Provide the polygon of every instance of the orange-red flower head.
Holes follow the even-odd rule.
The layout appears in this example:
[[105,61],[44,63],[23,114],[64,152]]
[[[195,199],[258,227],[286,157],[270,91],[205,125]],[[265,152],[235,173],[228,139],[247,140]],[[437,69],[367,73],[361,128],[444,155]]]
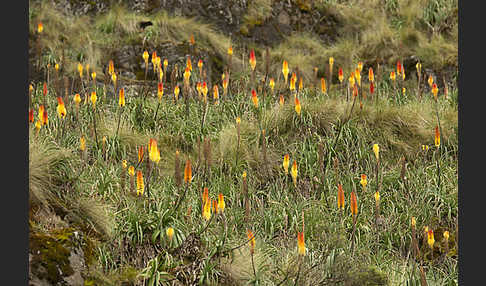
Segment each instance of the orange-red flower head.
[[258,108],[258,97],[255,90],[253,88],[251,92],[252,94],[252,98],[253,104],[255,108]]
[[351,193],[350,203],[350,207],[352,214],[352,215],[356,216],[358,212],[357,204],[357,200],[356,195],[353,190]]
[[250,57],[249,61],[252,71],[254,71],[256,66],[256,62],[255,53],[253,49],[250,52]]
[[119,103],[120,107],[124,107],[125,105],[125,95],[124,88],[121,88],[119,91]]
[[304,232],[298,232],[298,251],[299,255],[305,256],[305,245],[304,236]]
[[192,172],[191,163],[189,159],[187,159],[184,171],[184,180],[188,185],[191,182],[192,178]]
[[344,192],[341,184],[338,184],[338,196],[337,201],[338,205],[338,209],[340,209],[344,210],[344,202],[345,204]]
[[62,97],[57,97],[58,104],[57,109],[57,111],[59,118],[64,119],[66,116],[66,109],[64,103],[62,99]]
[[255,247],[256,242],[255,244],[255,239],[254,235],[251,230],[247,230],[247,236],[249,240],[250,252],[253,256],[254,253]]

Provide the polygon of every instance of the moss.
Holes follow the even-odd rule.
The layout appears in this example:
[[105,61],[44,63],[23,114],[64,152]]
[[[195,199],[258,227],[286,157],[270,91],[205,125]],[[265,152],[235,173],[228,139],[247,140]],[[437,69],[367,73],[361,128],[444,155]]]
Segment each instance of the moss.
[[69,257],[71,252],[70,249],[72,245],[70,238],[73,233],[73,228],[62,228],[64,229],[54,230],[51,234],[47,234],[38,232],[31,233],[29,240],[29,248],[32,255],[31,267],[32,273],[40,279],[44,279],[54,284],[62,281],[63,277],[67,277],[75,273],[70,265]]

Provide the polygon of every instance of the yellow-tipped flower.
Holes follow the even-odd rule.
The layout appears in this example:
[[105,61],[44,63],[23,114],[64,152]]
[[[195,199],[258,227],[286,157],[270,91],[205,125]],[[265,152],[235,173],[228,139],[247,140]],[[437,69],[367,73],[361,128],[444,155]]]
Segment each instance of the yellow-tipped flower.
[[122,160],[122,165],[123,169],[126,169],[128,167],[127,162],[127,160]]
[[294,159],[293,164],[291,170],[291,174],[294,185],[296,188],[297,180],[298,171],[297,168],[297,163]]
[[163,63],[164,69],[166,69],[168,65],[168,60],[166,59],[164,59]]
[[174,89],[174,95],[176,100],[178,100],[178,96],[180,92],[180,89],[178,85],[176,85],[176,87]]
[[116,84],[117,78],[117,76],[115,72],[113,72],[111,76],[111,78],[114,84]]
[[428,82],[428,83],[430,87],[431,88],[432,88],[434,81],[433,77],[431,76],[433,75],[429,75]]
[[37,31],[39,34],[43,32],[43,24],[42,22],[38,22],[37,29]]
[[303,79],[304,78],[300,77],[299,82],[299,91],[302,91],[303,89]]
[[411,224],[412,228],[415,228],[416,226],[416,219],[417,218],[413,217],[411,219]]
[[440,147],[440,132],[438,126],[435,127],[435,132],[434,143],[437,148]]
[[255,247],[256,242],[255,244],[255,239],[254,235],[251,230],[247,230],[247,235],[249,242],[250,252],[253,256],[254,253]]
[[205,200],[203,208],[203,216],[208,222],[211,217],[211,201],[212,200],[209,199]]
[[93,91],[92,90],[90,99],[93,106],[94,107],[96,106],[97,96],[95,91]]
[[130,166],[128,169],[128,174],[133,177],[135,173],[135,171],[134,166]]
[[255,108],[258,108],[258,97],[255,90],[253,88],[251,92],[252,94],[252,101]]
[[361,174],[361,178],[360,183],[362,186],[364,191],[366,190],[367,182],[367,175],[365,174]]
[[80,149],[81,151],[85,151],[86,147],[86,142],[84,137],[83,135],[80,139]]
[[203,82],[201,89],[202,95],[203,93],[204,101],[205,103],[206,101],[208,90],[208,88],[206,82]]
[[114,72],[114,64],[113,60],[110,60],[109,63],[109,68],[108,66],[109,70],[109,75],[112,75]]
[[96,72],[93,71],[91,74],[92,80],[95,81],[96,79]]
[[164,91],[163,88],[163,84],[164,83],[160,82],[158,84],[157,95],[160,102],[162,100],[163,92]]
[[284,157],[283,161],[283,165],[284,171],[286,175],[288,174],[289,162],[290,162],[289,158],[290,160],[289,154],[285,154]]
[[375,200],[376,204],[379,204],[380,199],[380,195],[378,191],[376,191],[374,195]]
[[125,95],[124,88],[121,88],[119,91],[119,105],[120,107],[124,107],[125,105]]
[[334,58],[332,57],[330,57],[329,60],[330,71],[332,71],[334,62]]
[[222,193],[219,193],[218,198],[218,207],[220,211],[221,212],[223,213],[224,212],[225,204],[224,197]]
[[427,236],[427,242],[430,248],[433,249],[434,243],[435,242],[434,237],[434,233],[432,229],[430,229],[429,231],[428,229]]
[[79,73],[81,80],[83,77],[83,65],[80,63],[78,63],[77,69]]
[[285,59],[283,62],[282,69],[283,77],[284,75],[285,84],[287,84],[289,71],[288,63]]
[[295,110],[298,115],[302,114],[301,113],[301,105],[299,100],[296,96],[295,101]]
[[148,64],[149,54],[147,50],[146,49],[143,53],[143,56],[142,56],[146,65]]
[[198,64],[198,68],[201,74],[202,71],[203,63],[203,62],[201,59],[199,60],[197,66]]
[[299,255],[305,256],[305,245],[304,236],[304,232],[298,232],[298,251]]
[[281,95],[280,94],[279,101],[280,106],[283,106],[285,101],[284,97],[285,96]]
[[241,123],[241,118],[239,117],[236,118],[236,123],[239,124]]
[[157,142],[156,140],[151,138],[149,141],[149,147],[148,145],[149,153],[149,159],[154,162],[158,164],[161,158],[160,157],[160,153],[157,146]]
[[344,206],[345,202],[344,192],[341,184],[338,184],[338,195],[337,197],[338,209],[340,209],[344,210]]
[[290,80],[290,88],[289,86],[290,91],[295,91],[296,87],[295,86],[296,81],[295,77],[292,76]]
[[356,216],[358,212],[357,204],[357,200],[356,195],[353,190],[351,193],[350,203],[350,207],[352,215]]
[[431,90],[434,96],[434,99],[437,100],[438,89],[436,84],[434,83],[433,82],[432,89],[433,90]]
[[142,196],[144,192],[144,181],[142,173],[139,169],[137,172],[137,181],[136,179],[137,187],[136,185],[137,191],[137,195],[141,195]]
[[344,78],[343,73],[342,67],[341,69],[340,67],[338,73],[338,78],[341,84],[342,84]]
[[170,228],[167,228],[166,232],[167,238],[168,236],[169,241],[173,241],[172,240],[174,233],[174,229],[172,227],[168,227]]
[[359,87],[360,85],[361,87],[361,77],[360,70],[358,67],[355,71],[355,77]]
[[274,92],[275,82],[273,78],[270,78],[269,86],[270,86],[272,93]]
[[229,56],[233,55],[233,49],[231,45],[229,46],[227,51],[228,55],[231,55]]
[[219,90],[217,85],[214,85],[213,88],[213,98],[215,101],[216,106],[218,104],[219,94]]
[[378,144],[374,144],[373,147],[373,151],[377,160],[379,160],[379,146]]
[[370,66],[368,76],[370,82],[374,82],[374,75],[373,70]]
[[359,73],[362,71],[363,67],[363,62],[359,61],[361,62],[358,62],[357,66]]
[[189,68],[190,67],[186,67],[184,74],[184,79],[185,83],[187,83],[188,85],[189,81],[191,75],[191,72]]
[[66,109],[64,103],[62,99],[62,97],[57,97],[58,104],[57,109],[58,116],[60,119],[64,119],[66,116]]
[[348,79],[349,83],[350,88],[351,87],[354,87],[355,85],[355,77],[354,72],[351,72],[351,73]]
[[184,182],[188,184],[191,182],[192,178],[192,172],[191,163],[189,159],[187,159],[184,171]]
[[325,79],[323,78],[321,78],[321,91],[322,93],[326,93],[327,92],[326,83]]
[[250,52],[250,57],[249,61],[252,71],[254,71],[256,67],[256,60],[254,51],[253,48]]
[[390,79],[393,81],[395,81],[396,78],[395,71],[391,71],[390,74]]
[[223,78],[222,85],[224,90],[224,94],[228,93],[227,92],[228,84],[228,80],[226,77],[224,80]]

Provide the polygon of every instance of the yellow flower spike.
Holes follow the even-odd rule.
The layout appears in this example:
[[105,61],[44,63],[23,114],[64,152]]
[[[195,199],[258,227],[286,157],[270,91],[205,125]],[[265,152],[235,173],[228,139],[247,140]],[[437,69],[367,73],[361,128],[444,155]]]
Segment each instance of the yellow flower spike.
[[123,169],[127,169],[128,165],[127,164],[127,160],[123,159],[125,160],[122,160],[122,165]]
[[344,191],[341,184],[338,184],[338,198],[337,196],[338,209],[340,209],[344,210],[345,199],[344,195]]
[[86,147],[86,142],[84,137],[83,135],[80,139],[80,149],[81,151],[85,151]]
[[169,241],[173,241],[172,240],[174,233],[174,229],[171,227],[170,227],[166,229],[166,234],[169,240]]
[[427,235],[427,242],[430,248],[433,249],[434,243],[435,243],[434,234],[433,230],[429,229],[431,230],[428,230]]
[[205,103],[207,99],[208,88],[206,82],[203,82],[201,89],[202,95],[203,93],[204,101]]
[[390,79],[393,81],[395,81],[396,77],[395,73],[396,72],[392,71],[390,73]]
[[373,147],[373,151],[377,160],[379,160],[379,146],[378,144],[374,144]]
[[[56,62],[55,67],[56,72],[60,71],[59,70],[59,64],[57,63]],[[90,66],[88,65],[87,65],[88,67]]]
[[405,95],[406,93],[406,89],[404,86],[402,89],[402,94]]
[[203,216],[206,221],[210,221],[209,220],[211,217],[211,200],[208,198],[209,199],[205,200],[203,208]]
[[128,171],[129,175],[133,177],[135,173],[135,171],[134,166],[130,166],[128,169]]
[[412,217],[411,220],[411,224],[412,228],[415,228],[416,226],[416,221],[415,217]]
[[295,101],[295,110],[298,115],[302,114],[301,113],[301,105],[299,100],[296,96]]
[[304,232],[298,232],[298,251],[299,255],[304,256],[305,256],[305,249],[306,251],[304,237]]
[[164,59],[163,63],[164,69],[166,69],[168,65],[168,60],[166,59]]
[[253,104],[255,108],[258,108],[258,97],[255,90],[253,88],[251,92],[252,94],[252,98]]
[[37,130],[38,132],[42,126],[42,125],[41,121],[37,120],[35,124],[35,126]]
[[66,109],[64,103],[62,99],[62,97],[57,97],[58,104],[57,109],[58,116],[60,119],[64,119],[66,116]]
[[219,90],[217,85],[214,85],[213,88],[213,98],[215,101],[215,105],[218,105],[219,103]]
[[43,24],[42,22],[38,22],[37,29],[37,31],[39,34],[42,33],[44,28],[43,29]]
[[174,90],[174,95],[176,100],[178,100],[178,96],[180,92],[180,89],[178,85],[177,84]]
[[95,109],[97,98],[97,96],[95,91],[93,91],[92,90],[90,99],[93,106]]
[[357,200],[356,195],[353,190],[351,193],[350,202],[350,206],[351,212],[353,216],[356,216],[358,212],[357,204]]
[[252,71],[254,71],[256,67],[256,62],[255,53],[253,49],[250,52],[250,57],[249,61]]
[[241,118],[239,117],[236,118],[236,123],[239,124],[241,123]]
[[283,162],[283,166],[285,174],[288,175],[288,171],[290,160],[289,154],[285,154],[284,157]]
[[78,93],[74,95],[74,102],[77,104],[75,105],[79,105],[81,101],[81,97],[79,93]]
[[136,185],[137,191],[137,195],[143,196],[144,190],[144,181],[142,173],[139,169],[137,172],[137,181],[136,179],[137,187]]
[[361,76],[359,68],[358,67],[355,71],[355,76],[357,83],[360,88],[361,85]]
[[363,67],[363,62],[359,61],[361,62],[358,62],[357,69],[358,67],[359,73],[362,71]]
[[146,49],[143,53],[143,56],[142,56],[146,65],[148,64],[149,54],[147,50]]
[[380,195],[378,191],[376,191],[374,195],[375,200],[376,204],[379,204],[380,199]]
[[198,65],[197,63],[199,71],[202,72],[203,62],[201,59],[198,61]]
[[366,190],[367,182],[367,175],[365,174],[361,174],[361,178],[360,183],[362,186],[364,191]]
[[332,57],[330,57],[329,60],[330,71],[332,71],[334,62],[334,58]]
[[422,66],[420,62],[417,62],[416,67],[417,73],[420,74],[421,74],[421,68]]
[[280,94],[279,101],[280,106],[283,106],[285,101],[284,97],[285,96],[281,95]]
[[449,231],[444,231],[443,234],[443,236],[446,241],[447,243],[449,239]]
[[184,73],[184,80],[187,85],[189,83],[190,75],[191,77],[191,72],[189,68],[187,66]]
[[159,81],[157,91],[157,95],[160,102],[162,100],[163,92],[163,84],[164,83],[160,82]]
[[119,91],[119,105],[120,107],[124,107],[125,105],[125,95],[124,88],[121,88]]
[[254,254],[255,246],[256,242],[255,244],[255,239],[254,235],[251,230],[247,230],[247,236],[249,241],[248,244],[249,242],[250,252],[252,256]]
[[370,82],[374,82],[374,75],[373,70],[371,67],[369,68],[368,77]]
[[401,65],[402,79],[404,81],[406,77],[404,68],[403,63]]
[[218,198],[218,207],[221,212],[222,213],[223,213],[225,208],[225,204],[224,197],[222,193],[219,193]]
[[94,82],[96,79],[96,72],[93,71],[91,74],[91,76]]
[[422,150],[424,151],[428,151],[429,150],[429,146],[427,145],[422,145]]
[[297,186],[297,180],[298,172],[297,167],[297,163],[294,159],[293,164],[291,170],[291,174],[293,182],[295,187]]
[[[159,62],[158,66],[159,82],[162,82],[164,73],[162,67],[160,63]],[[190,74],[189,75],[190,77]]]
[[198,93],[199,99],[202,93],[202,87],[201,82],[197,82],[196,87],[196,89]]
[[434,81],[433,77],[431,76],[433,75],[429,75],[428,82],[428,83],[430,87],[431,88],[432,88]]
[[233,56],[233,49],[231,45],[228,47],[227,54],[231,56],[232,54]]
[[435,128],[435,132],[434,143],[437,148],[441,147],[440,146],[440,131],[437,125]]
[[272,93],[274,92],[275,82],[273,78],[270,78],[269,86],[270,86]]
[[284,59],[282,66],[282,73],[284,77],[285,83],[286,85],[288,81],[288,77],[289,71],[288,62],[285,60]]
[[326,83],[325,79],[323,78],[321,78],[321,92],[325,94],[327,92]]
[[161,58],[158,56],[156,56],[154,62],[155,69],[156,68],[158,69],[160,67],[161,63]]
[[117,76],[115,72],[113,72],[111,78],[114,84],[116,84],[117,78]]
[[355,85],[355,77],[354,72],[351,72],[351,73],[348,79],[350,87],[354,87]]
[[432,88],[431,90],[434,96],[434,99],[437,100],[438,89],[436,83],[434,83],[432,84]]
[[158,164],[161,158],[160,157],[160,153],[157,146],[157,141],[154,139],[150,139],[149,142],[149,159],[157,164]]
[[245,170],[242,174],[242,178],[246,178],[247,176],[247,174]]
[[43,115],[45,110],[44,105],[40,105],[39,107],[38,116],[40,122],[44,125],[43,122]]
[[83,77],[83,65],[80,63],[78,63],[77,69],[79,73],[81,80]]
[[192,172],[191,163],[189,159],[187,159],[184,171],[184,182],[188,184],[191,182],[192,178]]

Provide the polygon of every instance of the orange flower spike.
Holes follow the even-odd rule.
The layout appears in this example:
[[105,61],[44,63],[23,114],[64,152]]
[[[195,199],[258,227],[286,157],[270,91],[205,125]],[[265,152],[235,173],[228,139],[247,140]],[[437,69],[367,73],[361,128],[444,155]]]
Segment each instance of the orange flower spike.
[[206,102],[208,90],[206,82],[203,82],[201,89],[202,93],[204,97],[204,102]]
[[57,111],[59,118],[64,119],[66,116],[66,109],[64,103],[62,99],[62,97],[58,97],[57,100],[58,102]]
[[358,96],[358,89],[356,83],[353,88],[353,95],[354,97]]
[[174,90],[174,95],[176,100],[178,100],[178,96],[180,92],[180,89],[178,85],[177,84]]
[[296,87],[295,86],[295,77],[291,77],[290,82],[290,88],[289,86],[290,91],[295,91]]
[[198,65],[197,63],[200,73],[202,72],[203,62],[201,59],[198,61]]
[[37,29],[37,31],[39,34],[43,32],[43,24],[42,22],[38,22]]
[[290,157],[289,159],[289,154],[285,154],[284,157],[283,162],[283,166],[285,174],[288,175],[289,161]]
[[258,108],[258,97],[255,90],[253,88],[251,92],[252,94],[252,100],[255,108]]
[[402,62],[401,66],[402,81],[403,80],[404,81],[406,76],[405,73],[404,67]]
[[247,235],[249,242],[250,252],[253,256],[254,253],[255,247],[256,242],[255,244],[255,239],[254,235],[251,230],[247,230]]
[[229,79],[225,78],[222,83],[223,88],[224,90],[224,94],[228,93],[227,92],[228,84],[228,80]]
[[272,93],[274,92],[275,82],[273,78],[270,78],[269,86],[270,86]]
[[227,51],[228,55],[231,55],[229,56],[233,55],[233,49],[231,45],[229,46]]
[[354,72],[351,72],[351,73],[348,79],[350,87],[354,87],[355,85],[355,77]]
[[280,94],[279,101],[280,106],[283,106],[284,104],[284,100],[285,102],[284,97],[285,96],[281,95]]
[[361,174],[361,178],[360,183],[362,186],[364,191],[366,191],[367,181],[367,175],[365,174]]
[[295,98],[295,110],[298,115],[302,114],[301,113],[301,105],[299,100],[296,96]]
[[361,77],[360,70],[358,67],[355,71],[355,77],[359,87],[360,85],[361,87]]
[[427,242],[430,248],[433,249],[433,248],[435,241],[434,237],[434,233],[432,229],[431,229],[427,231]]
[[109,71],[108,71],[111,76],[114,72],[114,64],[113,60],[110,60],[109,63]]
[[163,92],[164,91],[163,88],[163,84],[164,83],[160,82],[159,81],[157,90],[157,95],[160,102],[162,100]]
[[396,77],[395,73],[396,72],[392,71],[390,73],[390,79],[393,81],[395,81]]
[[121,88],[119,91],[119,103],[120,107],[124,107],[125,105],[125,95],[124,88]]
[[191,58],[188,56],[186,60],[186,68],[190,68],[189,69],[192,73],[192,67]]
[[142,173],[139,169],[137,172],[137,181],[136,179],[137,185],[137,195],[141,195],[142,196],[144,192],[144,181]]
[[372,80],[370,83],[370,94],[373,94],[374,92],[374,84]]
[[213,88],[213,99],[215,100],[215,104],[218,104],[219,94],[219,90],[217,85],[214,85]]
[[300,77],[299,82],[299,91],[302,91],[303,89],[303,79],[304,78]]
[[305,245],[304,236],[304,232],[298,232],[298,251],[299,255],[305,256]]
[[372,82],[370,83],[374,82],[374,75],[373,70],[370,66],[368,74],[369,81]]
[[288,63],[285,59],[283,62],[282,69],[283,77],[284,75],[285,84],[287,84],[289,71]]
[[144,156],[144,147],[142,146],[140,146],[138,150],[138,164],[141,164],[143,162]]
[[44,82],[43,85],[43,96],[46,96],[48,91],[46,82]]
[[216,200],[213,200],[212,203],[212,212],[217,214],[219,213],[218,204]]
[[321,89],[322,93],[326,93],[327,92],[326,83],[325,79],[323,78],[321,78]]
[[224,197],[222,193],[219,193],[218,196],[218,207],[221,212],[222,213],[223,213],[225,208],[225,204]]
[[356,195],[353,190],[351,193],[350,206],[350,207],[352,214],[352,215],[356,216],[358,212],[357,205],[357,200]]
[[255,53],[253,49],[250,52],[250,57],[249,61],[252,71],[254,71],[256,66],[256,62]]
[[190,44],[193,45],[195,44],[195,39],[193,34],[191,34],[190,37]]
[[184,182],[188,184],[191,182],[192,178],[192,172],[191,163],[189,159],[187,159],[184,171]]
[[33,123],[34,121],[34,111],[35,110],[31,109],[29,111],[29,123]]
[[397,62],[396,68],[397,66],[397,75],[400,75],[402,71],[402,66],[399,60]]
[[341,83],[342,83],[344,78],[343,73],[343,72],[342,68],[339,68],[338,74],[338,78],[340,82]]
[[143,53],[143,56],[142,56],[146,65],[148,64],[149,55],[147,50],[146,49]]
[[291,170],[291,174],[294,185],[296,188],[297,180],[298,172],[297,167],[297,163],[294,159],[293,164]]
[[204,187],[202,197],[203,205],[208,199],[209,201],[209,192],[207,187]]
[[434,143],[437,148],[441,147],[440,146],[440,132],[438,126],[436,126],[435,129]]
[[42,123],[43,125],[47,125],[48,123],[48,114],[46,109],[44,109],[42,115]]
[[438,89],[436,83],[433,83],[432,88],[432,90],[431,90],[434,96],[434,99],[437,100]]
[[341,184],[338,184],[338,197],[337,201],[338,205],[338,209],[340,209],[344,210],[345,199],[344,198],[344,192]]
[[434,80],[432,76],[433,75],[429,75],[428,82],[429,85],[432,89],[434,81]]
[[91,100],[93,107],[94,108],[95,108],[97,99],[97,96],[95,91],[92,91],[91,94],[90,100]]

